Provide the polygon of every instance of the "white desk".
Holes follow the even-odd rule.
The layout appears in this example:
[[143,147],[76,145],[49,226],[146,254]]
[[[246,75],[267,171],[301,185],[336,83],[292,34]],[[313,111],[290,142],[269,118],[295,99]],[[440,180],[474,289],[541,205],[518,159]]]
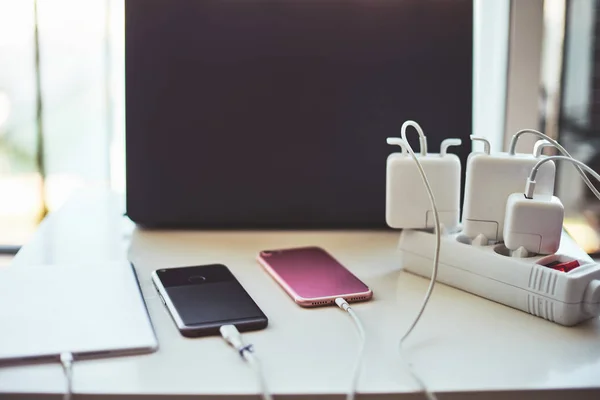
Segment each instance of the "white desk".
[[[408,374],[397,351],[399,337],[414,316],[425,292],[428,281],[401,271],[395,250],[398,234],[393,232],[359,231],[262,232],[246,231],[139,231],[123,216],[119,200],[104,194],[90,193],[76,198],[44,222],[35,236],[14,259],[13,266],[25,268],[29,265],[123,259],[127,257],[135,264],[159,342],[159,351],[151,355],[81,362],[74,365],[74,390],[78,398],[94,395],[95,399],[112,396],[116,398],[179,395],[194,397],[257,395],[257,385],[252,372],[219,337],[188,339],[181,337],[150,283],[150,272],[156,268],[221,262],[228,266],[271,320],[266,330],[246,334],[262,361],[271,391],[278,395],[339,395],[345,393],[349,386],[357,339],[351,320],[338,308],[304,309],[296,306],[254,260],[260,249],[318,244],[328,250],[374,290],[374,300],[354,306],[366,325],[368,341],[364,366],[358,387],[360,393],[373,397],[422,399],[417,385]],[[425,382],[443,399],[474,398],[494,399],[519,398],[527,392],[528,398],[551,399],[600,399],[600,319],[595,319],[573,328],[563,327],[440,284],[436,289],[422,320],[407,343],[406,353]],[[0,391],[6,398],[14,398],[14,392],[38,394],[41,398],[62,392],[65,385],[59,364],[0,369]]]

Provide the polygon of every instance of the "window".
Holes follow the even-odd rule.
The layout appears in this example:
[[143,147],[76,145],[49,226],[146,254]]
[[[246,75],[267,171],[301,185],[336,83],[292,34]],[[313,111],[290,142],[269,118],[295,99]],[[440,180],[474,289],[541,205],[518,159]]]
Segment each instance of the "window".
[[[66,0],[30,1],[0,0],[0,245],[18,245],[26,242],[47,210],[51,211],[60,207],[77,189],[100,186],[124,192],[124,56],[123,0]],[[36,51],[40,58],[36,63]]]

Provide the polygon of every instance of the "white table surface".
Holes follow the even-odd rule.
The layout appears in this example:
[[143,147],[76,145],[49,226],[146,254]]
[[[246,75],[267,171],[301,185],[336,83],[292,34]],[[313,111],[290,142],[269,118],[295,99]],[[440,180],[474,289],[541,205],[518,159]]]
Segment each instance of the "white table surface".
[[[75,363],[73,388],[77,398],[136,397],[183,395],[195,398],[256,396],[258,389],[253,373],[219,337],[188,339],[179,334],[151,284],[150,272],[159,268],[220,262],[228,266],[269,318],[269,328],[246,334],[262,362],[270,389],[276,395],[301,395],[295,398],[340,396],[348,390],[357,344],[357,337],[349,316],[335,307],[304,309],[293,303],[255,261],[256,254],[262,249],[317,245],[326,249],[373,289],[374,300],[353,306],[366,325],[367,341],[366,356],[358,387],[360,398],[424,398],[417,384],[410,376],[398,351],[398,340],[416,313],[428,285],[427,280],[401,271],[396,250],[398,232],[384,231],[158,231],[136,229],[123,215],[120,198],[96,192],[78,196],[43,222],[32,241],[21,250],[10,266],[24,268],[31,265],[129,259],[135,264],[159,343],[159,349],[155,354]],[[407,342],[405,354],[430,389],[440,393],[439,399],[472,398],[553,398],[600,399],[600,320],[596,318],[576,327],[567,328],[440,284],[436,288],[423,318]],[[0,397],[14,398],[16,393],[26,394],[23,398],[55,396],[64,390],[63,374],[58,364],[0,368]]]

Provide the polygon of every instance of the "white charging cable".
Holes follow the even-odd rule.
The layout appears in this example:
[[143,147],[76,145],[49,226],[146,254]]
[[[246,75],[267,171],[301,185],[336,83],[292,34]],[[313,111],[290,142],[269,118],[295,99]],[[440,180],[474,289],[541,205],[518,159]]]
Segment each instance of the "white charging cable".
[[410,147],[408,140],[407,141],[406,129],[409,125],[416,129],[419,136],[420,152],[420,156],[426,156],[428,152],[427,141],[426,137],[422,129],[418,123],[411,120],[407,120],[403,125],[401,129],[401,136],[403,141],[406,142],[407,147]]
[[272,397],[267,387],[266,380],[258,359],[254,354],[253,346],[251,344],[247,345],[244,342],[242,336],[238,330],[234,325],[225,325],[220,327],[220,332],[224,340],[238,351],[239,355],[253,368],[259,382],[261,394],[263,400],[272,400]]
[[551,161],[566,161],[571,163],[578,168],[586,171],[600,183],[600,175],[595,171],[584,163],[571,157],[561,156],[550,156],[541,160],[533,167],[531,172],[527,180],[525,192],[525,198],[532,199],[534,194],[536,181],[535,181],[538,171],[544,163]]
[[366,336],[364,327],[360,319],[344,298],[336,298],[335,301],[336,305],[341,309],[345,311],[349,314],[353,321],[360,339],[359,349],[352,377],[351,387],[346,397],[346,400],[354,400],[358,381],[362,364],[366,342]]
[[[509,149],[509,155],[515,155],[516,147],[518,141],[521,136],[528,133],[538,136],[540,138],[547,140],[552,146],[556,147],[563,156],[573,159],[570,153],[557,141],[541,132],[531,129],[524,129],[519,131],[512,137]],[[600,193],[585,174],[581,166],[576,165],[576,169],[589,189],[593,192],[596,197],[600,200]]]
[[[413,322],[401,338],[400,343],[401,345],[410,334],[420,320],[430,298],[437,278],[439,261],[439,257],[441,241],[441,228],[439,220],[439,214],[433,192],[430,183],[422,166],[409,143],[405,142],[406,149],[413,159],[417,167],[422,180],[427,192],[433,212],[434,220],[434,231],[436,238],[435,248],[433,262],[433,268],[430,283],[419,311]],[[408,120],[402,125],[401,132],[403,138],[405,138],[407,128],[411,126],[415,128],[419,134],[420,138],[423,138],[422,143],[425,137],[422,129],[419,124],[414,121]]]
[[69,352],[65,352],[60,354],[60,362],[62,367],[66,382],[66,388],[63,396],[63,400],[71,400],[72,396],[72,368],[74,360],[73,354]]
[[[399,351],[404,359],[405,358],[402,349],[404,342],[413,330],[421,318],[432,294],[436,281],[438,272],[441,241],[441,228],[439,218],[439,213],[431,185],[421,164],[410,145],[406,140],[406,131],[409,126],[415,128],[420,137],[421,149],[423,153],[423,145],[426,144],[426,138],[420,125],[414,121],[408,120],[402,125],[401,132],[404,147],[414,161],[417,167],[422,180],[427,192],[433,213],[434,221],[435,246],[431,278],[428,288],[421,306],[415,318],[407,330],[401,338],[399,344]],[[407,360],[407,364],[409,371],[415,380],[420,386],[428,400],[437,400],[436,396],[429,390],[423,381],[414,370],[412,364]],[[395,139],[388,138],[388,143],[393,144],[389,142]]]

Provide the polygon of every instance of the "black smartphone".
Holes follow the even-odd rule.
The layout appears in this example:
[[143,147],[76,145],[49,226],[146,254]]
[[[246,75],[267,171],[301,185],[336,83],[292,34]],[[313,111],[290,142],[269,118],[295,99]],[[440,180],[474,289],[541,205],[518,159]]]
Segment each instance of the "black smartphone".
[[219,334],[219,329],[222,325],[233,324],[241,331],[264,329],[268,324],[268,319],[226,266],[219,264],[212,265],[181,267],[155,270],[152,274],[152,280],[163,303],[166,307],[182,335],[189,337],[193,337]]

